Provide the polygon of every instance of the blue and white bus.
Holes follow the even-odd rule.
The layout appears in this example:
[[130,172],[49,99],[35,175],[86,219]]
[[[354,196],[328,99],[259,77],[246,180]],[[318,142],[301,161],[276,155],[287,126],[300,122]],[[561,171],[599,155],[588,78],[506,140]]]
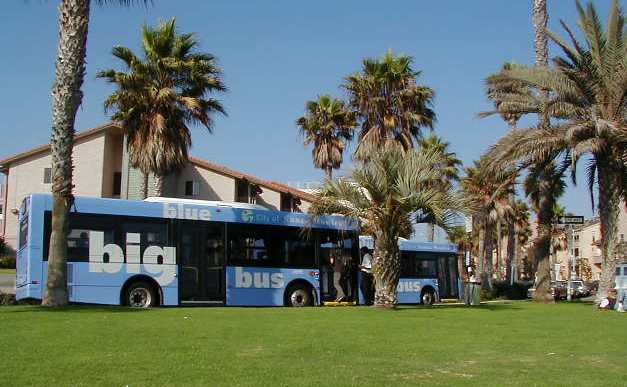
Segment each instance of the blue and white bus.
[[[301,306],[320,305],[335,298],[329,267],[330,256],[342,256],[347,264],[348,275],[344,284],[349,301],[359,303],[357,271],[359,260],[359,225],[356,220],[339,216],[312,217],[301,213],[273,211],[254,205],[165,198],[155,198],[142,201],[77,197],[71,210],[67,270],[68,293],[71,302],[118,305],[141,307],[164,305]],[[51,230],[52,195],[47,194],[32,194],[24,200],[20,211],[16,282],[16,299],[41,299],[45,288],[49,239]],[[402,302],[420,303],[419,296],[426,286],[415,285],[400,285],[414,295],[400,298]],[[432,292],[437,299],[437,285]]]
[[[457,298],[459,294],[459,277],[457,265],[458,261],[457,248],[454,244],[444,243],[419,242],[401,239],[398,243],[401,257],[401,271],[397,291],[399,304],[412,304],[416,303],[427,304],[432,304],[443,298]],[[373,249],[373,241],[371,237],[360,236],[360,245]]]

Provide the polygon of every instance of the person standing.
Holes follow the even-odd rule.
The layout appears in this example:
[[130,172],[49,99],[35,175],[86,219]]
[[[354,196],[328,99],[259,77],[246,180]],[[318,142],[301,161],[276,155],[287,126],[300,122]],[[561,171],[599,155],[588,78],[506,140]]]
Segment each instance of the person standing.
[[336,291],[336,297],[335,301],[338,302],[345,300],[346,296],[343,288],[341,284],[342,277],[345,267],[343,259],[339,256],[332,255],[330,258],[330,262],[333,268],[333,284]]
[[372,256],[368,248],[364,246],[360,250],[362,258],[361,265],[359,266],[360,270],[360,288],[366,305],[372,305],[373,301],[373,286],[372,263]]

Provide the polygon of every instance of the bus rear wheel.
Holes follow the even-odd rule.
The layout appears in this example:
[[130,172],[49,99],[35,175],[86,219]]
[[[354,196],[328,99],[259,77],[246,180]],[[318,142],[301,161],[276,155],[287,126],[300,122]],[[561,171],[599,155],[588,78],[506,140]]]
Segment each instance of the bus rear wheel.
[[153,307],[158,305],[158,298],[157,293],[152,285],[146,282],[141,281],[131,284],[126,290],[124,299],[126,305],[135,308],[144,308]]
[[293,307],[305,307],[313,305],[313,300],[312,291],[305,286],[301,285],[295,285],[288,290],[287,295],[287,305]]
[[421,304],[426,305],[430,306],[434,304],[436,300],[435,292],[432,289],[428,288],[424,290],[423,290],[421,294]]

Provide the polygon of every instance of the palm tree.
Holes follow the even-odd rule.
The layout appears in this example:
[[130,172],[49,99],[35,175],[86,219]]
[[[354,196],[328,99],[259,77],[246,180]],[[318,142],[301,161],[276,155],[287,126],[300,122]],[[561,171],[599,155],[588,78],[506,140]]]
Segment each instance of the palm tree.
[[482,118],[498,114],[508,125],[510,130],[515,129],[522,115],[528,113],[536,113],[538,110],[539,100],[530,87],[526,83],[511,79],[507,76],[510,71],[523,66],[510,62],[506,62],[498,73],[493,74],[486,78],[486,94],[488,98],[494,104],[495,110],[482,112],[478,115]]
[[[532,89],[522,82],[510,79],[505,75],[509,71],[518,67],[515,63],[506,62],[499,73],[493,74],[486,79],[486,93],[488,97],[494,104],[496,110],[479,113],[479,117],[487,117],[495,114],[499,114],[503,120],[507,122],[510,130],[516,129],[518,122],[524,113],[537,112],[539,111],[540,102],[534,94]],[[514,220],[510,217],[507,221],[508,226],[506,278],[509,278],[512,285],[514,277],[511,274],[512,263],[516,252],[516,243]],[[516,203],[516,192],[513,188],[508,197],[509,202],[509,206],[512,210]],[[496,232],[499,237],[498,242],[501,243],[500,232]],[[501,225],[500,220],[497,224],[497,228],[500,229]],[[500,245],[497,251],[501,254]]]
[[477,270],[481,277],[483,289],[491,289],[492,285],[493,264],[492,255],[494,235],[494,229],[500,220],[506,218],[511,212],[509,205],[508,198],[517,175],[514,169],[496,169],[488,168],[488,159],[482,157],[479,161],[475,161],[474,166],[465,168],[466,176],[461,179],[461,185],[463,192],[472,203],[473,231],[477,239],[475,255]]
[[347,142],[352,140],[354,129],[356,125],[356,114],[348,108],[342,100],[333,98],[328,95],[322,95],[315,101],[308,101],[306,105],[306,113],[296,121],[304,138],[304,145],[314,144],[312,155],[315,167],[325,170],[327,179],[332,179],[332,170],[339,168],[343,161],[343,152]]
[[571,41],[570,45],[550,31],[545,31],[550,39],[563,50],[564,55],[553,60],[555,69],[523,68],[510,71],[507,76],[540,90],[548,90],[551,96],[546,105],[546,114],[563,119],[556,126],[516,130],[501,139],[495,148],[496,158],[502,160],[519,160],[528,165],[545,160],[551,155],[564,155],[573,167],[573,173],[579,159],[585,154],[592,156],[588,168],[588,187],[593,194],[594,185],[598,183],[598,209],[601,222],[601,246],[603,258],[602,271],[597,301],[606,296],[614,283],[617,225],[620,201],[627,196],[627,165],[623,158],[625,154],[627,126],[625,112],[627,108],[627,46],[624,42],[624,18],[619,2],[615,0],[610,10],[607,25],[604,31],[592,2],[585,8],[578,3],[579,22],[586,44],[577,40],[566,24],[562,23]]
[[531,232],[529,220],[529,209],[526,203],[521,200],[516,200],[513,210],[512,216],[514,220],[515,238],[513,261],[508,265],[510,271],[509,276],[511,284],[518,279],[519,273],[519,267],[521,263],[522,248],[527,242]]
[[114,47],[111,53],[125,65],[125,71],[108,70],[100,71],[97,75],[116,85],[116,90],[105,100],[105,109],[114,111],[112,118],[120,123],[126,138],[131,166],[141,169],[144,175],[144,195],[147,195],[147,177],[151,172],[155,177],[155,194],[161,197],[164,175],[181,170],[188,162],[188,151],[191,145],[190,125],[203,125],[211,134],[213,126],[212,114],[225,112],[220,102],[208,95],[226,90],[221,78],[221,72],[213,55],[197,51],[198,43],[193,33],[179,33],[176,28],[176,22],[173,17],[170,21],[161,22],[155,29],[145,24],[142,28],[142,57],[137,56],[131,49],[121,46]]
[[435,114],[431,107],[434,95],[432,88],[416,84],[416,79],[421,73],[412,69],[413,58],[405,55],[395,55],[390,50],[380,59],[364,59],[362,71],[347,77],[343,86],[348,92],[350,103],[359,115],[361,126],[358,146],[355,153],[358,158],[366,159],[370,156],[364,150],[361,144],[379,145],[389,141],[397,142],[406,150],[414,147],[414,140],[419,140],[422,134],[421,128],[425,127],[432,128],[435,121]]
[[[421,152],[434,152],[440,154],[442,161],[438,167],[441,171],[441,179],[440,183],[444,186],[448,186],[454,182],[459,180],[459,169],[462,164],[454,152],[449,151],[450,143],[445,141],[440,137],[434,134],[429,134],[429,135],[422,137],[419,141]],[[427,222],[427,240],[433,242],[435,234],[435,226],[431,220],[432,218],[432,214],[422,214],[421,222]]]
[[[69,231],[69,211],[73,202],[72,185],[73,168],[72,155],[75,131],[74,127],[76,112],[82,101],[83,96],[81,88],[85,71],[85,62],[90,11],[90,0],[61,0],[59,7],[59,39],[57,57],[55,67],[55,80],[52,92],[53,100],[51,146],[52,170],[52,185],[53,205],[47,279],[42,305],[47,306],[62,306],[68,304],[67,283],[67,235]],[[105,0],[94,0],[99,4],[114,2],[125,5],[130,4],[132,0],[109,1]]]
[[530,200],[531,205],[537,216],[538,235],[533,246],[534,262],[536,266],[536,291],[533,296],[535,300],[541,302],[552,302],[553,298],[550,293],[550,284],[551,278],[550,269],[551,241],[554,233],[553,226],[555,216],[556,200],[564,193],[565,185],[563,178],[563,172],[551,161],[545,165],[537,164],[531,167],[524,183],[526,193]]
[[351,175],[352,181],[342,180],[327,180],[317,199],[310,208],[310,213],[315,215],[328,214],[341,214],[362,220],[362,231],[373,236],[375,247],[373,269],[375,284],[375,305],[382,307],[394,307],[397,303],[397,288],[400,272],[400,262],[398,244],[398,237],[409,237],[412,232],[412,214],[418,210],[433,213],[436,224],[448,230],[456,218],[456,211],[464,209],[463,201],[450,189],[446,190],[433,182],[441,179],[441,172],[436,166],[443,161],[437,152],[417,152],[413,150],[406,151],[396,143],[385,143],[372,152],[368,162],[361,162]]

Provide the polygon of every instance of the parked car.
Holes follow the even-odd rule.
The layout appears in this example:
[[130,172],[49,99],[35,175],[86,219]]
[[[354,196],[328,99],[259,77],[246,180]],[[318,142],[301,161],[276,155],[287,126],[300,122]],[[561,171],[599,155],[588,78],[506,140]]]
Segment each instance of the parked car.
[[576,279],[572,281],[573,293],[573,298],[581,298],[590,296],[592,293],[591,288],[587,286],[586,285],[583,281],[579,279]]
[[[551,281],[550,285],[551,293],[555,300],[561,300],[566,299],[567,295],[567,285],[566,281]],[[528,298],[533,298],[535,291],[535,287],[531,287],[527,293]]]

